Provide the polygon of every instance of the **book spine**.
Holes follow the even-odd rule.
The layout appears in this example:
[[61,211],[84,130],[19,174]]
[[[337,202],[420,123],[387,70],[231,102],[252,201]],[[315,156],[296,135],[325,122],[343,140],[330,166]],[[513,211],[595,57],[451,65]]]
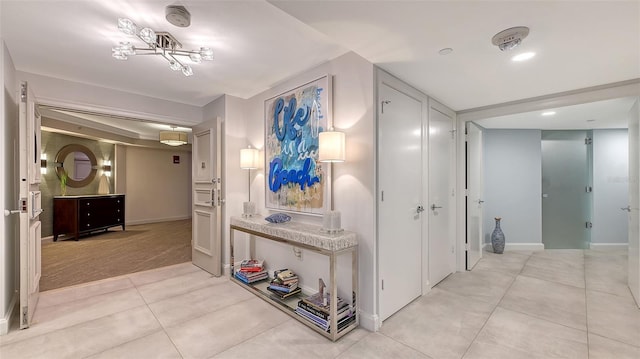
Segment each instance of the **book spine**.
[[299,307],[325,320],[329,319],[329,313],[322,310],[320,310],[310,305],[302,300],[301,299],[298,303],[298,307]]
[[296,308],[295,312],[312,322],[326,331],[328,328],[328,324],[326,320],[323,320],[305,311],[301,308]]

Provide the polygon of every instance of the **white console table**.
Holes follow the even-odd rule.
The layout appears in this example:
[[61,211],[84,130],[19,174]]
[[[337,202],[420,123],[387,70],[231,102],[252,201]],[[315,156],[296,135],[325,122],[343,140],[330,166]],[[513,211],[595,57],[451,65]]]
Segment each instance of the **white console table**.
[[[359,325],[359,317],[357,313],[358,291],[358,269],[357,238],[354,232],[345,231],[334,233],[326,233],[318,226],[294,222],[272,224],[258,217],[251,218],[231,217],[230,230],[230,260],[231,266],[230,279],[314,330],[334,341],[345,335]],[[330,276],[328,288],[331,296],[330,301],[330,328],[328,333],[294,312],[298,302],[304,296],[298,295],[282,300],[274,298],[266,289],[269,283],[261,282],[253,284],[246,284],[234,277],[235,270],[234,243],[234,230],[270,240],[283,243],[318,253],[329,257],[329,270]],[[337,269],[336,261],[338,256],[351,253],[352,261],[352,274],[353,308],[356,314],[355,321],[338,331],[337,324]],[[249,251],[253,254],[253,248]]]

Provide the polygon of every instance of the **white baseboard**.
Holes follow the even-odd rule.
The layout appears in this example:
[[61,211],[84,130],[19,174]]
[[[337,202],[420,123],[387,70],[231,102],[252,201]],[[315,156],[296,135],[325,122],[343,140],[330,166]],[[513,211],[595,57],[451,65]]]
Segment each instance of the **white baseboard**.
[[9,304],[8,310],[0,320],[0,335],[4,335],[8,333],[10,326],[12,315],[13,317],[14,310],[16,306],[18,298],[18,294],[19,293],[15,292]]
[[628,243],[590,243],[590,249],[594,249],[619,250],[624,250],[628,248]]
[[[504,251],[540,251],[544,250],[544,243],[510,243],[506,242]],[[493,249],[491,243],[484,243],[484,249],[490,251]]]
[[186,216],[169,217],[161,218],[148,219],[132,220],[126,221],[125,225],[134,225],[147,224],[163,222],[176,221],[180,220],[191,219],[192,218],[191,214]]
[[381,322],[378,315],[363,312],[362,310],[358,310],[358,314],[360,318],[359,321],[359,326],[369,331],[374,332],[378,331],[381,326]]

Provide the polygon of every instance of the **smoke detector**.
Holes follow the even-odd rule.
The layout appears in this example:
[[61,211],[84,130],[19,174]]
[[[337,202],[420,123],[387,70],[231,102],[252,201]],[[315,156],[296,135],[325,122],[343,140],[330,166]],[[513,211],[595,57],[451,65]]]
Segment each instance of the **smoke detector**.
[[167,21],[172,24],[178,27],[189,27],[190,23],[191,16],[189,12],[184,6],[176,5],[167,5],[165,12]]
[[529,33],[529,28],[522,26],[515,27],[509,28],[500,32],[493,36],[492,40],[492,44],[498,46],[501,51],[507,51],[511,50],[520,45],[523,39],[527,37]]

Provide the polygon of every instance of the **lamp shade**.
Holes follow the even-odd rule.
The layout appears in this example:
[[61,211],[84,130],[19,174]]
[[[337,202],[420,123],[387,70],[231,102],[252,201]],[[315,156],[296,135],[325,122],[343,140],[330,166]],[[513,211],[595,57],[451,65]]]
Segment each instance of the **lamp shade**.
[[327,131],[319,133],[319,162],[345,162],[345,135],[343,132],[331,131]]
[[159,135],[159,139],[161,143],[171,146],[178,146],[183,145],[188,143],[186,138],[188,138],[187,133],[178,131],[160,131]]
[[244,148],[246,149],[241,149],[240,154],[240,167],[243,169],[257,169],[259,164],[259,151],[254,148]]

